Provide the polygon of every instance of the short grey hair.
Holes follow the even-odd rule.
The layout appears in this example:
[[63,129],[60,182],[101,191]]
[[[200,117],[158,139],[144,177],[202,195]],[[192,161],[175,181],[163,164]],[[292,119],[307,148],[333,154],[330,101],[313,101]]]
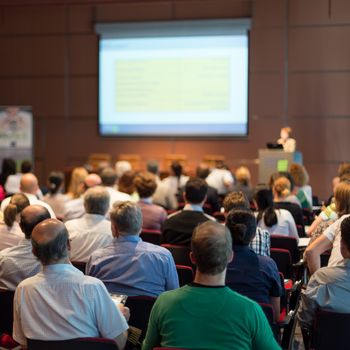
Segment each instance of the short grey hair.
[[106,189],[100,186],[96,186],[87,190],[84,197],[84,205],[86,213],[93,214],[105,215],[107,212],[109,208],[110,199],[110,195]]
[[142,226],[142,213],[140,208],[137,204],[130,201],[126,201],[122,202],[115,202],[112,209],[110,213],[110,217],[111,221],[117,229],[119,233],[129,235],[137,235],[141,232]]

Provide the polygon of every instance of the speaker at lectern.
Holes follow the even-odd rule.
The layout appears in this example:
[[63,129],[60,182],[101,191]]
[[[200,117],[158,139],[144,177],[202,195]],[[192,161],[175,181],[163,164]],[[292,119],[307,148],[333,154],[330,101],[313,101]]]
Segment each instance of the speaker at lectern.
[[268,183],[271,175],[276,172],[280,172],[287,171],[292,163],[297,163],[302,164],[303,160],[302,153],[297,151],[293,152],[286,152],[282,150],[276,149],[259,149],[259,175],[258,179],[259,183]]

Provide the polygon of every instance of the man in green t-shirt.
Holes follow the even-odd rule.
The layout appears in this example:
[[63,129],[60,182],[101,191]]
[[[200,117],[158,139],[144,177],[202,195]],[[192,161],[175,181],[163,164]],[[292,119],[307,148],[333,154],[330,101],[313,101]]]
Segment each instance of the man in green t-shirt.
[[192,252],[190,256],[192,261],[197,267],[194,282],[181,288],[161,294],[158,298],[152,310],[146,337],[143,344],[142,350],[151,350],[157,346],[207,350],[243,350],[247,349],[262,350],[269,350],[280,349],[274,338],[267,320],[260,306],[246,297],[242,296],[225,286],[226,265],[232,261],[233,256],[231,235],[226,227],[215,222],[209,221],[200,225],[194,230],[191,243]]

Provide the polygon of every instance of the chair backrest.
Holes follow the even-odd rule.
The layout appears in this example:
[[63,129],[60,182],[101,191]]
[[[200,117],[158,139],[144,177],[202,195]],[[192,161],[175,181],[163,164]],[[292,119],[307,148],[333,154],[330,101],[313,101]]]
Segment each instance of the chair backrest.
[[157,245],[160,245],[161,243],[161,232],[157,230],[143,229],[140,235],[140,236],[143,241]]
[[85,274],[86,264],[86,262],[78,261],[71,261],[71,264]]
[[142,330],[141,340],[143,339],[146,333],[150,314],[153,306],[156,300],[157,299],[152,297],[146,296],[135,296],[133,297],[128,297],[125,304],[130,310],[130,314],[129,325],[138,328]]
[[294,279],[293,272],[292,259],[289,250],[285,249],[273,248],[271,248],[270,252],[271,258],[275,261],[278,268],[278,271],[282,273],[286,279]]
[[324,350],[333,349],[342,350],[349,349],[348,338],[349,334],[350,314],[330,312],[324,311],[319,311],[316,315],[313,334],[313,341],[315,350]]
[[11,291],[6,289],[0,288],[0,314],[1,312],[0,321],[0,333],[6,333],[12,335],[13,319],[13,309],[14,291]]
[[271,235],[270,238],[271,244],[271,248],[287,249],[290,253],[292,258],[292,263],[296,263],[299,261],[300,257],[300,253],[299,251],[297,239],[294,237],[285,236],[281,235]]
[[176,268],[178,275],[180,287],[190,283],[193,282],[193,271],[192,267],[180,265],[176,265]]
[[175,245],[171,244],[162,244],[162,247],[164,247],[170,251],[174,259],[175,263],[175,264],[180,265],[188,266],[192,267],[193,265],[192,264],[189,256],[190,252],[190,248],[186,246]]
[[113,339],[99,338],[77,338],[79,339],[74,339],[58,341],[49,341],[28,339],[27,338],[28,350],[76,350],[118,350],[118,347]]

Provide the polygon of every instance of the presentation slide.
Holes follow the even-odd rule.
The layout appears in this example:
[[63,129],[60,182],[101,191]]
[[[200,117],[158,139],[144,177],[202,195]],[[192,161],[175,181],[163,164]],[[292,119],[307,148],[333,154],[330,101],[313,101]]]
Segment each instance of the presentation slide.
[[99,72],[99,128],[102,135],[134,136],[138,135],[153,136],[196,136],[233,135],[242,136],[247,134],[248,114],[248,34],[225,35],[209,35],[154,37],[109,37],[100,39]]

